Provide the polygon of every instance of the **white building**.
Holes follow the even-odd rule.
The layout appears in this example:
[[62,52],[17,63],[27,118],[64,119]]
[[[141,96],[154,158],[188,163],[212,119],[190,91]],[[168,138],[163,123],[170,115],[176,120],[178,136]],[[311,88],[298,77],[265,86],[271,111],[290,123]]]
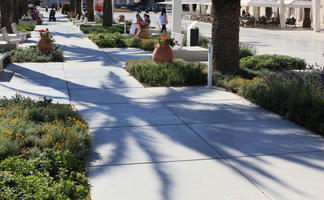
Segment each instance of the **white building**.
[[[245,10],[257,18],[260,16],[269,16],[280,17],[282,22],[283,21],[285,22],[285,20],[293,15],[297,20],[297,22],[302,23],[308,13],[311,21],[311,26],[316,31],[320,31],[320,29],[324,29],[324,0],[241,0],[241,11]],[[210,14],[211,4],[211,0],[173,0],[171,1],[167,1],[167,4],[172,4],[172,2],[176,2],[178,4],[187,4],[189,8],[189,13]],[[281,23],[283,28],[286,23]]]

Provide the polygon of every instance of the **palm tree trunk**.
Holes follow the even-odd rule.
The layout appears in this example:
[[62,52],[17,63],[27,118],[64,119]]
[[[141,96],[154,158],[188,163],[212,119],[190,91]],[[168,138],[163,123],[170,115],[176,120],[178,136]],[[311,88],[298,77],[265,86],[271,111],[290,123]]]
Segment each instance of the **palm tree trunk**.
[[78,15],[80,19],[82,15],[82,0],[77,0],[76,11],[76,12]]
[[236,71],[239,67],[239,28],[240,6],[240,0],[212,0],[212,36],[213,58],[213,68],[222,72],[232,72]]
[[76,14],[76,3],[77,5],[76,0],[70,0],[70,16],[71,18],[75,18]]
[[103,11],[103,26],[112,26],[113,21],[112,4],[112,0],[104,0]]
[[87,0],[87,15],[88,21],[94,21],[94,9],[93,0]]
[[19,4],[18,0],[14,0],[14,4],[12,5],[14,5],[13,14],[13,21],[17,24],[19,24],[19,8],[18,4]]
[[18,17],[20,18],[27,13],[28,3],[26,0],[18,0],[19,5],[18,6],[19,12]]
[[1,5],[1,28],[4,27],[6,27],[8,32],[10,33],[14,33],[13,32],[11,25],[14,21],[14,0],[2,0],[0,1]]

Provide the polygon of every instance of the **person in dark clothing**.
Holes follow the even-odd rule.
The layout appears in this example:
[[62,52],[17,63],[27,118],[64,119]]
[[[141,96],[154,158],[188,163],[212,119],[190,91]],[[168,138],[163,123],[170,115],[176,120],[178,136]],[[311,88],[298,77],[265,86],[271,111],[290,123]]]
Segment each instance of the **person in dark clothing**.
[[56,12],[54,8],[54,6],[50,12],[49,19],[49,21],[56,21],[56,17],[55,16]]

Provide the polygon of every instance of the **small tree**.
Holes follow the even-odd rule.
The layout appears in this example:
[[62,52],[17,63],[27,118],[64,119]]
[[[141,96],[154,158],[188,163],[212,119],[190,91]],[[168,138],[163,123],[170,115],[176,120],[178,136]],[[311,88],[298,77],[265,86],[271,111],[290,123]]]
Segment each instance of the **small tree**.
[[103,26],[112,26],[113,22],[113,18],[112,5],[112,0],[104,0],[103,11]]

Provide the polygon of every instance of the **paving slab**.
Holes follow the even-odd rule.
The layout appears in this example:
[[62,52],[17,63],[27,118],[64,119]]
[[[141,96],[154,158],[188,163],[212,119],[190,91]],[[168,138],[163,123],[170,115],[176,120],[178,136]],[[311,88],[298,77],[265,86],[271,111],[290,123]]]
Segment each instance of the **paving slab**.
[[315,152],[313,153],[290,154],[271,156],[249,157],[232,159],[230,160],[232,164],[246,175],[269,196],[274,200],[320,200],[324,199],[323,181],[324,179],[324,152]]
[[130,77],[129,73],[123,69],[115,67],[108,67],[104,68],[100,67],[101,68],[93,67],[87,67],[83,66],[85,67],[80,67],[79,69],[73,68],[65,67],[65,76],[68,77],[83,77],[85,78],[92,77],[92,79],[97,78],[107,77],[108,78],[112,78],[116,77],[117,78],[121,76],[127,76],[129,80],[130,79],[133,79],[133,77]]
[[227,92],[223,89],[219,88],[215,88],[209,89],[205,87],[147,87],[146,89],[150,94],[158,99],[163,102],[177,102],[194,101],[201,102],[199,101],[217,100],[221,100],[227,102],[225,101],[232,100],[243,99],[243,98],[235,94],[228,92]]
[[43,72],[49,70],[63,70],[63,62],[55,62],[53,63],[19,63],[9,64],[6,69],[14,71],[22,71],[28,69],[34,71],[41,71]]
[[115,62],[107,59],[99,59],[97,57],[95,61],[81,61],[69,60],[67,59],[64,63],[64,69],[67,70],[90,70],[88,71],[95,70],[99,70],[107,68],[121,68],[118,66],[119,67],[114,66],[117,64]]
[[267,120],[265,121],[250,121],[229,123],[207,124],[198,124],[190,125],[195,131],[219,152],[226,157],[253,156],[271,154],[294,153],[303,152],[324,151],[324,139],[317,135],[298,126],[291,122],[284,120]]
[[12,70],[8,69],[7,70],[15,73],[15,76],[23,77],[27,79],[55,79],[59,78],[64,79],[64,72],[61,68],[60,70],[54,69],[50,70],[42,69],[34,70],[25,68],[18,69],[16,69]]
[[68,77],[66,78],[68,85],[69,89],[89,89],[94,88],[101,89],[122,88],[143,88],[143,85],[141,84],[135,79],[131,77],[123,76],[116,76],[112,74],[109,76],[104,76],[94,77],[96,76],[88,77]]
[[222,158],[219,154],[212,149],[207,143],[202,140],[190,129],[186,126],[182,125],[173,125],[169,126],[156,126],[134,127],[110,128],[96,129],[90,130],[93,134],[93,141],[87,161],[87,166],[97,166],[108,165],[125,164],[138,163],[155,162],[170,161],[189,160],[213,158]]
[[212,101],[190,102],[169,102],[165,103],[178,117],[186,123],[190,124],[197,123],[210,123],[231,122],[238,121],[259,120],[263,120],[276,119],[280,116],[275,115],[256,106],[252,104],[247,101],[237,100],[229,100],[227,101]]
[[146,51],[136,48],[102,48],[102,51],[105,51],[107,56],[111,59],[115,61],[120,67],[125,67],[125,64],[127,60],[132,60],[147,59],[151,60],[152,58],[152,52],[148,51]]
[[150,95],[144,88],[134,88],[110,89],[104,88],[106,89],[84,89],[70,90],[71,100],[77,104],[80,103],[106,104],[113,103],[121,103],[144,102],[157,102],[157,100]]
[[259,190],[236,171],[224,160],[206,160],[202,161],[194,161],[180,162],[160,163],[133,165],[127,165],[104,167],[95,167],[87,169],[89,173],[88,177],[91,183],[92,188],[91,193],[92,200],[112,199],[121,200],[141,200],[145,199],[152,200],[185,200],[194,199],[213,200],[217,199],[226,200],[270,200],[266,195]]
[[17,74],[15,74],[6,70],[7,74],[12,74],[12,76],[7,78],[0,78],[0,90],[3,89],[13,89],[22,90],[33,91],[50,89],[61,90],[65,90],[67,89],[67,85],[65,80],[60,78],[51,78],[47,77],[35,79],[31,79],[27,77],[23,77]]
[[103,127],[108,127],[131,126],[156,125],[166,125],[183,124],[170,110],[160,103],[153,103],[143,103],[121,104],[103,104],[99,105],[89,104],[74,104],[80,111],[89,124],[90,128]]

